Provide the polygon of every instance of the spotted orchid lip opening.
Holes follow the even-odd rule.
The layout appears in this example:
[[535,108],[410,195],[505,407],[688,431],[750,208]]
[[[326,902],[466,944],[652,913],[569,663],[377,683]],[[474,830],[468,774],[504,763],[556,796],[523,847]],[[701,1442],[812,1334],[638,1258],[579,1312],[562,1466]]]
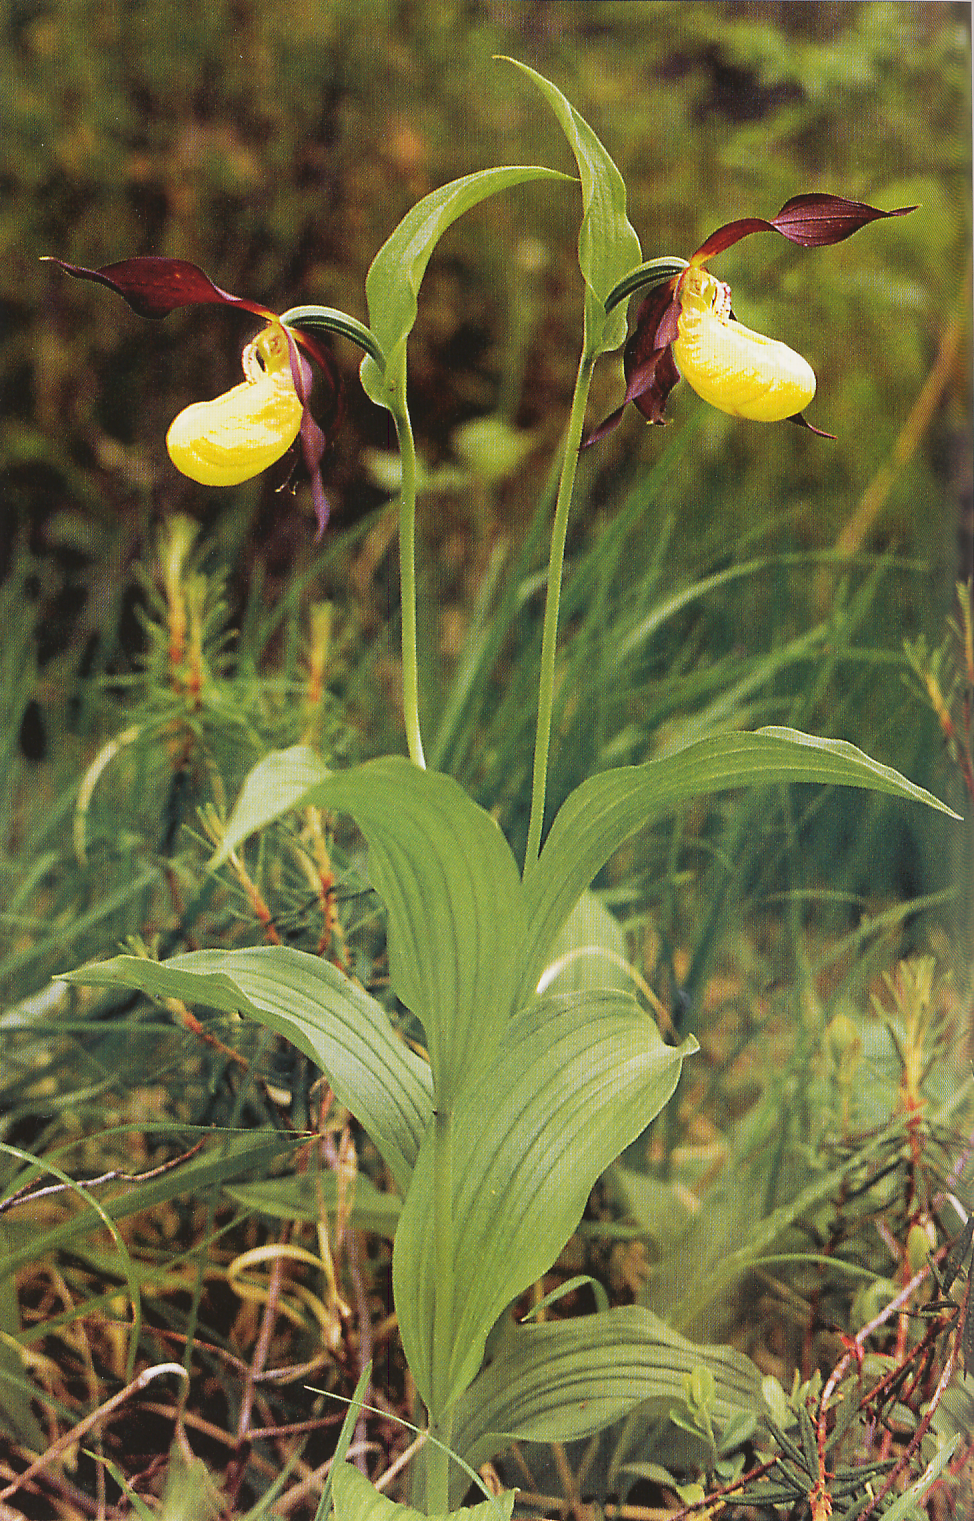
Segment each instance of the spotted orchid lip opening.
[[779,340],[768,338],[739,323],[730,307],[730,289],[705,269],[706,261],[753,233],[770,230],[807,249],[840,242],[875,220],[901,216],[918,208],[910,206],[886,211],[843,197],[815,192],[792,197],[773,219],[747,218],[727,223],[705,239],[688,261],[669,256],[654,259],[625,275],[605,300],[607,311],[641,288],[646,289],[624,352],[626,392],[621,406],[583,438],[581,448],[592,446],[618,426],[630,401],[651,424],[663,424],[667,398],[681,377],[708,403],[734,416],[757,421],[791,421],[823,437],[835,437],[807,422],[802,411],[815,396],[816,376],[807,361]]

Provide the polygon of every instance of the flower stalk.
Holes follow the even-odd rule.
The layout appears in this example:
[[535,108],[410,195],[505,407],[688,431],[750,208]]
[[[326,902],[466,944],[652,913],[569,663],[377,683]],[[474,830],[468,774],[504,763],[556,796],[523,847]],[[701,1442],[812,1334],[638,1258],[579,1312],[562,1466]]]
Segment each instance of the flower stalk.
[[563,456],[552,528],[542,640],[530,817],[523,871],[528,872],[539,856],[545,808],[547,775],[553,712],[559,615],[564,556],[568,522],[590,386],[597,354],[585,346],[580,359],[571,409],[566,429]]

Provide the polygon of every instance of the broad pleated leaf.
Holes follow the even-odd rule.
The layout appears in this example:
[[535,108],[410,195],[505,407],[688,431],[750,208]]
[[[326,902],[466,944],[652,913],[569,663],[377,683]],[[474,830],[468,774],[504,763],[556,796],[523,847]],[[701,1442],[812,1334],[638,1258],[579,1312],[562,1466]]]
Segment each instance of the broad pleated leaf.
[[369,875],[388,913],[390,971],[393,991],[424,1025],[439,1103],[452,1108],[453,1095],[476,1071],[488,1066],[513,1009],[514,992],[520,981],[521,884],[514,857],[497,824],[451,778],[419,768],[401,757],[385,757],[344,772],[327,773],[311,751],[297,747],[266,760],[250,774],[229,822],[223,852],[283,809],[311,804],[351,814],[370,846]]
[[404,360],[405,343],[418,314],[417,297],[426,267],[440,237],[460,216],[496,192],[535,180],[569,180],[568,176],[541,166],[504,166],[478,171],[438,188],[412,207],[377,253],[365,279],[370,328],[385,356],[385,373],[368,355],[361,365],[361,379],[368,396],[381,405],[386,405],[386,397],[395,390]]
[[633,983],[625,934],[620,923],[593,892],[586,890],[575,905],[555,939],[550,951],[549,959],[538,985],[539,993],[564,995],[583,992],[605,992],[616,988],[632,992]]
[[589,886],[611,855],[641,824],[703,793],[736,787],[801,782],[861,787],[924,804],[945,813],[953,812],[930,793],[845,741],[816,738],[790,729],[768,727],[752,733],[737,732],[698,741],[677,752],[638,766],[612,769],[588,778],[569,796],[555,818],[538,862],[530,868],[524,882],[528,921],[524,994],[525,998],[541,973],[554,938],[582,891]]
[[454,1415],[454,1441],[457,1451],[475,1468],[515,1440],[568,1441],[583,1437],[618,1420],[646,1401],[659,1400],[664,1410],[684,1395],[683,1377],[700,1364],[710,1369],[716,1381],[715,1420],[721,1425],[737,1408],[762,1413],[761,1374],[747,1358],[729,1347],[697,1345],[685,1339],[649,1311],[638,1306],[622,1306],[597,1315],[514,1328],[505,1335],[491,1364],[483,1370],[460,1398]]
[[[468,1091],[454,1118],[452,1165],[454,1250],[452,1358],[443,1410],[461,1393],[479,1368],[487,1334],[505,1306],[547,1270],[577,1225],[597,1177],[657,1115],[673,1091],[685,1056],[697,1048],[692,1037],[679,1048],[664,1045],[654,1024],[625,993],[535,999],[515,1020],[479,1095]],[[431,1232],[433,1139],[432,1126],[424,1141],[403,1210],[394,1250],[393,1277],[397,1311],[407,1359],[424,1402],[431,1404],[432,1329],[434,1321],[434,1268]]]
[[[470,1508],[460,1509],[434,1518],[404,1504],[398,1504],[374,1488],[367,1478],[348,1463],[343,1462],[335,1467],[332,1477],[332,1491],[335,1521],[510,1521],[517,1491],[510,1490]],[[462,1486],[465,1490],[469,1482],[461,1470]]]
[[389,1167],[400,1190],[405,1193],[431,1109],[431,1086],[428,1066],[397,1036],[380,1005],[330,964],[307,953],[283,946],[228,951],[210,950],[179,955],[163,963],[124,955],[71,973],[66,980],[99,985],[133,987],[159,998],[173,997],[193,1005],[246,1014],[290,1040],[324,1071],[339,1101],[355,1115]]
[[586,285],[585,316],[587,349],[593,354],[618,348],[627,335],[624,309],[606,315],[605,301],[623,278],[643,261],[639,238],[627,218],[626,186],[618,169],[597,136],[557,87],[533,69],[515,59],[506,59],[535,83],[556,115],[577,161],[582,189],[583,213],[578,242],[579,267]]

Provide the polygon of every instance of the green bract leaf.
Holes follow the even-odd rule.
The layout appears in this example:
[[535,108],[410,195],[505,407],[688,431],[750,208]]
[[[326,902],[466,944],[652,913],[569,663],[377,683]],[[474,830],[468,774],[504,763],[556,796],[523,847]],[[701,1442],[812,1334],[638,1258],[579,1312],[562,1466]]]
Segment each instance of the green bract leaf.
[[[473,1378],[481,1362],[487,1335],[504,1306],[548,1269],[579,1221],[595,1179],[657,1115],[673,1091],[685,1056],[697,1048],[692,1037],[679,1048],[664,1045],[655,1024],[627,994],[616,992],[534,1000],[515,1019],[479,1094],[468,1090],[454,1117],[452,1158],[454,1252],[450,1373],[443,1406],[445,1410]],[[435,1269],[429,1224],[433,1208],[433,1130],[426,1134],[394,1243],[393,1280],[403,1345],[419,1391],[429,1406]]]
[[126,955],[70,973],[66,980],[90,984],[133,987],[159,998],[171,997],[231,1013],[242,1012],[290,1040],[324,1071],[339,1101],[355,1115],[388,1165],[400,1190],[405,1193],[431,1110],[431,1086],[428,1066],[397,1036],[380,1005],[329,963],[291,947],[265,947],[232,951],[211,950],[182,954],[162,963]]
[[520,975],[521,884],[513,855],[497,824],[448,777],[422,770],[401,757],[385,757],[344,772],[328,773],[314,753],[302,746],[269,757],[250,773],[227,826],[223,855],[255,829],[287,809],[311,804],[350,813],[369,844],[369,875],[388,912],[391,983],[396,994],[425,1027],[439,1105],[449,1108],[458,1089],[487,1067],[509,1020]]
[[[349,1464],[343,1462],[335,1467],[332,1479],[335,1521],[510,1521],[516,1492],[512,1489],[468,1509],[457,1510],[440,1516],[428,1517],[424,1513],[403,1504],[397,1504],[375,1489],[368,1479]],[[462,1482],[465,1489],[468,1482],[465,1476]]]
[[536,180],[570,180],[568,176],[541,166],[506,166],[477,171],[439,188],[412,207],[377,253],[366,277],[366,293],[371,331],[385,356],[384,373],[374,359],[366,358],[361,365],[361,380],[368,395],[380,405],[388,406],[401,378],[406,340],[417,317],[417,296],[430,257],[441,236],[461,215],[494,193],[517,185]]
[[506,1331],[492,1361],[461,1396],[454,1415],[454,1441],[459,1453],[476,1467],[516,1440],[546,1442],[575,1440],[605,1427],[646,1401],[658,1401],[661,1415],[684,1396],[684,1379],[697,1366],[707,1367],[717,1384],[713,1418],[721,1424],[737,1409],[762,1414],[761,1374],[747,1358],[728,1347],[696,1345],[669,1328],[651,1312],[638,1306],[626,1306],[568,1321],[526,1325]]
[[617,348],[625,341],[627,324],[624,312],[607,316],[605,302],[616,285],[643,259],[639,239],[626,215],[626,187],[619,170],[594,132],[557,87],[536,71],[515,59],[505,58],[533,81],[556,114],[578,164],[584,207],[578,242],[579,266],[586,285],[585,315],[586,351],[592,356]]
[[587,779],[566,800],[553,822],[539,860],[528,870],[524,882],[528,920],[526,955],[522,997],[528,996],[543,969],[551,944],[575,902],[620,845],[644,822],[700,794],[722,789],[788,782],[808,782],[861,787],[921,803],[957,817],[933,795],[846,742],[813,737],[790,729],[768,727],[753,733],[732,733],[696,742],[673,754],[636,766],[608,770]]
[[322,1219],[322,1210],[332,1213],[350,1207],[349,1220],[355,1228],[370,1231],[392,1241],[401,1211],[401,1201],[397,1195],[380,1191],[364,1172],[358,1172],[348,1190],[340,1189],[337,1174],[331,1171],[307,1172],[228,1187],[225,1193],[249,1210],[272,1218],[316,1224]]

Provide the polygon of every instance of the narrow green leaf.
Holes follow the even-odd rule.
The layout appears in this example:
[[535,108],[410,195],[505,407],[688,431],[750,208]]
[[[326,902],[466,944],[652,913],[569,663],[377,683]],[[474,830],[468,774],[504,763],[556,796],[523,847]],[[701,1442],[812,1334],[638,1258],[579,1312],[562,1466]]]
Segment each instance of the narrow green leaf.
[[[0,1261],[0,1275],[15,1273],[22,1267],[102,1229],[105,1216],[116,1222],[127,1216],[156,1208],[162,1202],[176,1198],[198,1196],[208,1188],[267,1172],[275,1159],[295,1145],[300,1138],[272,1131],[253,1134],[223,1134],[214,1130],[214,1144],[182,1165],[161,1176],[125,1189],[123,1193],[80,1212],[45,1230],[31,1232],[29,1239],[13,1244]],[[18,1217],[11,1211],[14,1224]]]
[[582,189],[583,213],[578,242],[579,267],[586,285],[585,318],[587,351],[592,355],[618,348],[626,338],[627,322],[623,309],[607,315],[605,302],[619,282],[643,260],[639,239],[626,214],[626,187],[619,170],[597,136],[557,87],[535,70],[513,58],[505,58],[533,81],[557,116],[578,164]]
[[717,1385],[712,1414],[717,1425],[725,1423],[736,1410],[762,1414],[761,1373],[747,1358],[729,1347],[697,1345],[681,1336],[640,1306],[623,1306],[601,1314],[508,1329],[494,1358],[461,1396],[454,1415],[454,1440],[458,1451],[476,1467],[514,1441],[568,1441],[585,1436],[615,1422],[646,1401],[660,1401],[662,1414],[685,1394],[684,1380],[696,1365],[708,1368]]
[[345,1461],[371,1380],[372,1364],[371,1358],[360,1374],[341,1428],[332,1461],[316,1512],[315,1521],[328,1521],[331,1509],[335,1478],[340,1470],[345,1467]]
[[285,1177],[269,1178],[229,1187],[225,1190],[228,1196],[248,1210],[276,1219],[319,1223],[323,1210],[332,1213],[351,1202],[350,1220],[354,1228],[368,1230],[392,1241],[401,1211],[401,1201],[397,1195],[380,1191],[366,1174],[358,1173],[346,1197],[340,1200],[336,1174],[329,1171],[318,1174],[306,1172]]
[[952,1460],[961,1442],[961,1438],[958,1434],[938,1451],[923,1473],[908,1490],[899,1495],[890,1508],[883,1513],[884,1521],[909,1521],[912,1516],[922,1513],[920,1502],[940,1477]]
[[371,399],[386,406],[398,383],[404,361],[405,343],[417,317],[417,296],[429,260],[440,237],[460,216],[493,194],[516,185],[538,180],[567,181],[571,177],[540,166],[505,166],[478,171],[438,188],[412,207],[377,253],[365,279],[370,328],[385,357],[385,370],[368,357],[362,362],[361,380]]
[[[21,1329],[18,1299],[12,1274],[0,1273],[0,1431],[4,1431],[16,1441],[38,1454],[46,1447],[46,1437],[32,1409],[32,1398],[36,1391],[27,1375],[16,1338]],[[4,1225],[0,1222],[0,1264],[9,1253],[10,1244]]]
[[753,733],[736,732],[700,740],[674,753],[634,767],[616,768],[588,778],[570,795],[555,818],[540,857],[524,878],[528,919],[525,976],[521,994],[526,997],[537,981],[558,931],[576,901],[619,846],[643,823],[703,793],[737,787],[797,782],[861,787],[921,803],[957,817],[929,792],[844,741],[822,739],[784,728],[765,728]]
[[329,963],[307,953],[287,947],[264,947],[231,951],[211,950],[182,954],[162,963],[126,955],[67,974],[69,981],[112,986],[129,986],[160,998],[171,997],[231,1013],[244,1013],[290,1040],[324,1071],[338,1099],[355,1115],[387,1163],[400,1190],[405,1193],[431,1108],[429,1067],[397,1036],[381,1006]]
[[[546,1271],[576,1227],[597,1177],[658,1114],[676,1085],[684,1057],[697,1048],[692,1036],[679,1049],[663,1044],[654,1022],[624,992],[535,999],[515,1020],[481,1091],[467,1091],[455,1113],[452,1174],[454,1251],[452,1357],[444,1409],[461,1393],[479,1368],[487,1335],[505,1305]],[[430,1404],[435,1266],[431,1236],[433,1138],[430,1131],[424,1141],[397,1232],[393,1263],[394,1291],[405,1353],[422,1398]]]
[[455,1090],[488,1065],[510,1016],[520,975],[521,884],[513,855],[497,824],[450,778],[420,768],[401,757],[384,757],[344,772],[328,773],[311,751],[298,747],[269,758],[250,773],[228,824],[223,855],[251,831],[285,809],[310,804],[350,813],[370,846],[369,875],[388,913],[390,970],[393,991],[424,1025],[439,1102],[451,1107]]
[[333,1469],[333,1494],[335,1521],[510,1521],[516,1492],[510,1490],[472,1507],[429,1518],[423,1513],[404,1504],[398,1504],[376,1490],[367,1478],[346,1462]]

